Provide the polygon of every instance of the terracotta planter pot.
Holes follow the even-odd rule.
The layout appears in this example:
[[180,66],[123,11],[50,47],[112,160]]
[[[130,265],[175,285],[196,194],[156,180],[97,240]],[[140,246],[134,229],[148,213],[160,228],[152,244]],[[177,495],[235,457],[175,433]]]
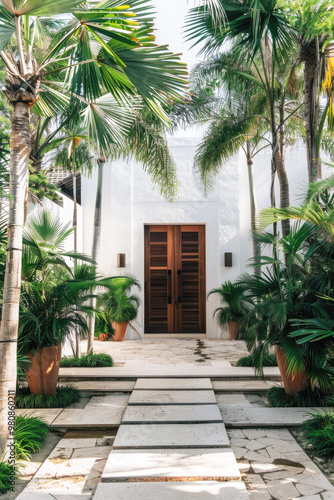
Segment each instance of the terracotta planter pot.
[[125,322],[120,323],[112,322],[112,326],[114,330],[113,339],[115,341],[123,341],[125,337],[128,325],[128,324],[129,323]]
[[275,348],[277,361],[286,394],[291,396],[295,396],[299,392],[307,388],[308,384],[307,380],[306,371],[298,372],[294,374],[287,375],[286,357],[281,347],[277,345]]
[[229,321],[231,322],[227,322],[227,327],[229,335],[229,340],[237,340],[239,331],[239,323],[235,321]]
[[45,347],[37,351],[31,352],[29,354],[29,358],[32,364],[26,374],[27,381],[31,392],[36,395],[52,395],[56,393],[58,378],[61,356],[61,345],[56,345],[58,346]]
[[107,341],[108,339],[108,334],[104,333],[100,333],[99,336],[99,340],[102,341]]

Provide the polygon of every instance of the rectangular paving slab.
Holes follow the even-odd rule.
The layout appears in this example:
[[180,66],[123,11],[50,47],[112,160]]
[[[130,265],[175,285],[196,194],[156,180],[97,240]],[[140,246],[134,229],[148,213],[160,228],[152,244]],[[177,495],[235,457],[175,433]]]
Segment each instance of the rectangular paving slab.
[[201,405],[180,405],[144,406],[138,406],[136,405],[128,406],[123,417],[122,424],[135,423],[185,423],[218,422],[222,422],[222,419],[218,405]]
[[40,418],[44,422],[48,425],[50,425],[54,422],[58,415],[60,415],[63,410],[62,408],[45,408],[37,409],[39,408],[35,409],[16,409],[15,411],[15,415],[17,416],[21,415],[30,416],[36,416]]
[[220,407],[220,409],[223,421],[228,427],[292,427],[297,426],[297,427],[310,417],[310,413],[315,413],[322,412],[323,408],[257,408],[250,406],[237,406],[230,406]]
[[131,395],[128,404],[131,405],[153,405],[198,404],[217,404],[214,392],[211,390],[194,391],[180,390],[160,390],[162,391],[154,390],[134,390]]
[[95,406],[83,409],[64,409],[60,415],[53,421],[52,428],[79,428],[118,427],[120,424],[126,407],[104,407]]
[[240,479],[240,472],[233,453],[231,449],[223,448],[218,449],[201,449],[183,450],[179,449],[167,450],[159,449],[154,451],[132,450],[113,450],[110,454],[106,465],[102,475],[102,482],[121,481],[151,481],[166,478],[170,481],[175,480],[213,480],[228,481]]
[[135,390],[166,390],[170,389],[175,390],[180,390],[184,389],[191,390],[212,390],[212,386],[210,378],[181,378],[183,379],[171,378],[173,379],[168,378],[150,379],[141,378],[137,380],[135,386]]
[[230,446],[225,427],[222,423],[203,423],[201,424],[131,424],[121,425],[114,442],[114,449],[129,449],[136,448],[145,449],[168,448],[217,448]]
[[152,499],[166,500],[250,500],[245,486],[242,481],[230,482],[214,482],[208,481],[198,482],[159,482],[147,483],[143,482],[137,483],[100,483],[97,488],[93,500],[108,500],[112,499],[123,500],[154,500]]
[[[122,367],[98,368],[60,368],[59,374],[60,378],[86,378],[91,379],[116,378],[120,379],[127,378],[191,378],[250,378],[260,379],[254,368],[244,367],[236,367],[230,366],[230,363],[218,362],[213,362],[208,365],[202,366],[198,363],[178,364],[174,366],[168,365],[153,365],[148,363],[146,366],[142,363],[135,367],[132,361]],[[264,374],[265,378],[280,378],[280,373],[277,367],[264,368]]]

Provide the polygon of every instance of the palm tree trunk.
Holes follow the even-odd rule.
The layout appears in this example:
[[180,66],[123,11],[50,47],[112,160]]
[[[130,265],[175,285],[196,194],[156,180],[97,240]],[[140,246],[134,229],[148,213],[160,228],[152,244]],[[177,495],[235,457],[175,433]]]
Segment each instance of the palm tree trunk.
[[74,251],[77,252],[77,192],[76,173],[74,163],[74,159],[72,159],[73,168],[72,171],[73,191],[73,217],[74,237]]
[[28,172],[28,163],[31,146],[30,117],[30,110],[29,103],[18,101],[13,104],[14,109],[12,121],[12,129],[10,143],[11,150],[10,163],[10,199],[9,222],[7,256],[3,298],[2,319],[0,333],[0,357],[1,361],[0,382],[0,427],[1,431],[0,438],[0,462],[5,456],[8,450],[6,446],[12,442],[12,436],[8,428],[8,394],[16,391],[17,349],[17,344],[19,313],[19,306],[21,283],[22,249],[22,233],[24,221],[24,206],[26,183]]
[[[290,199],[289,184],[286,170],[285,165],[285,105],[283,100],[280,107],[280,127],[279,144],[279,148],[276,154],[276,162],[277,174],[279,182],[280,188],[280,208],[285,208],[290,206]],[[287,236],[290,232],[290,220],[285,220],[281,222],[282,228],[282,233],[283,237]]]
[[[257,215],[257,209],[255,191],[254,187],[253,172],[253,160],[251,155],[251,151],[250,144],[247,142],[246,146],[247,150],[247,165],[248,169],[249,191],[250,200],[251,222],[252,237],[253,247],[253,257],[256,262],[261,255],[261,247],[259,243],[255,238],[254,233],[258,230]],[[261,266],[256,266],[254,269],[254,274],[261,275]]]
[[304,62],[304,89],[305,111],[305,128],[306,134],[307,156],[309,182],[313,183],[317,181],[318,177],[321,177],[321,163],[319,159],[320,153],[317,141],[317,136],[319,116],[320,71],[320,68],[318,44],[314,43],[310,43]]
[[[76,180],[75,157],[74,159],[75,151],[75,147],[72,153],[72,167],[73,197],[73,220],[72,224],[74,228],[74,251],[77,252],[77,187]],[[79,358],[81,353],[80,350],[80,345],[81,337],[79,332],[75,332],[75,356]]]
[[[103,177],[103,172],[105,161],[106,161],[104,157],[97,158],[98,170],[98,176],[96,196],[95,204],[94,223],[94,229],[92,249],[91,255],[93,260],[97,262],[101,231],[101,219],[102,199]],[[89,332],[88,340],[87,345],[87,354],[93,351],[93,344],[95,329],[95,315],[91,315],[88,320]],[[91,299],[91,307],[96,308],[96,299]]]

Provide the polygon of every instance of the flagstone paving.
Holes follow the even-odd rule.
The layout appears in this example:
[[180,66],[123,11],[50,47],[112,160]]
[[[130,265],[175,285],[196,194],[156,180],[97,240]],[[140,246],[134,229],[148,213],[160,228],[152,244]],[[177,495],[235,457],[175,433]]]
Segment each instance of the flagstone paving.
[[334,500],[334,487],[328,480],[322,472],[314,463],[300,446],[287,429],[234,429],[228,430],[232,448],[238,461],[239,468],[247,485],[250,500],[284,500],[300,498],[307,500]]
[[126,410],[122,420],[122,424],[131,424],[140,423],[142,424],[155,422],[156,423],[180,423],[185,422],[198,423],[221,422],[221,415],[217,405],[205,405],[201,404],[185,405],[165,405],[159,406],[145,406],[129,405]]

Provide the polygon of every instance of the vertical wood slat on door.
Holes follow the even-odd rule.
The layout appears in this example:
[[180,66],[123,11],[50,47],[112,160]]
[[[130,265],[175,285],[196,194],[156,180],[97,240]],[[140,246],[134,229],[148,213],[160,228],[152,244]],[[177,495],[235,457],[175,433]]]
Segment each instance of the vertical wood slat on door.
[[158,226],[145,226],[145,332],[150,333],[204,333],[206,329],[205,246],[205,226],[199,225],[189,226],[173,225],[160,225]]

